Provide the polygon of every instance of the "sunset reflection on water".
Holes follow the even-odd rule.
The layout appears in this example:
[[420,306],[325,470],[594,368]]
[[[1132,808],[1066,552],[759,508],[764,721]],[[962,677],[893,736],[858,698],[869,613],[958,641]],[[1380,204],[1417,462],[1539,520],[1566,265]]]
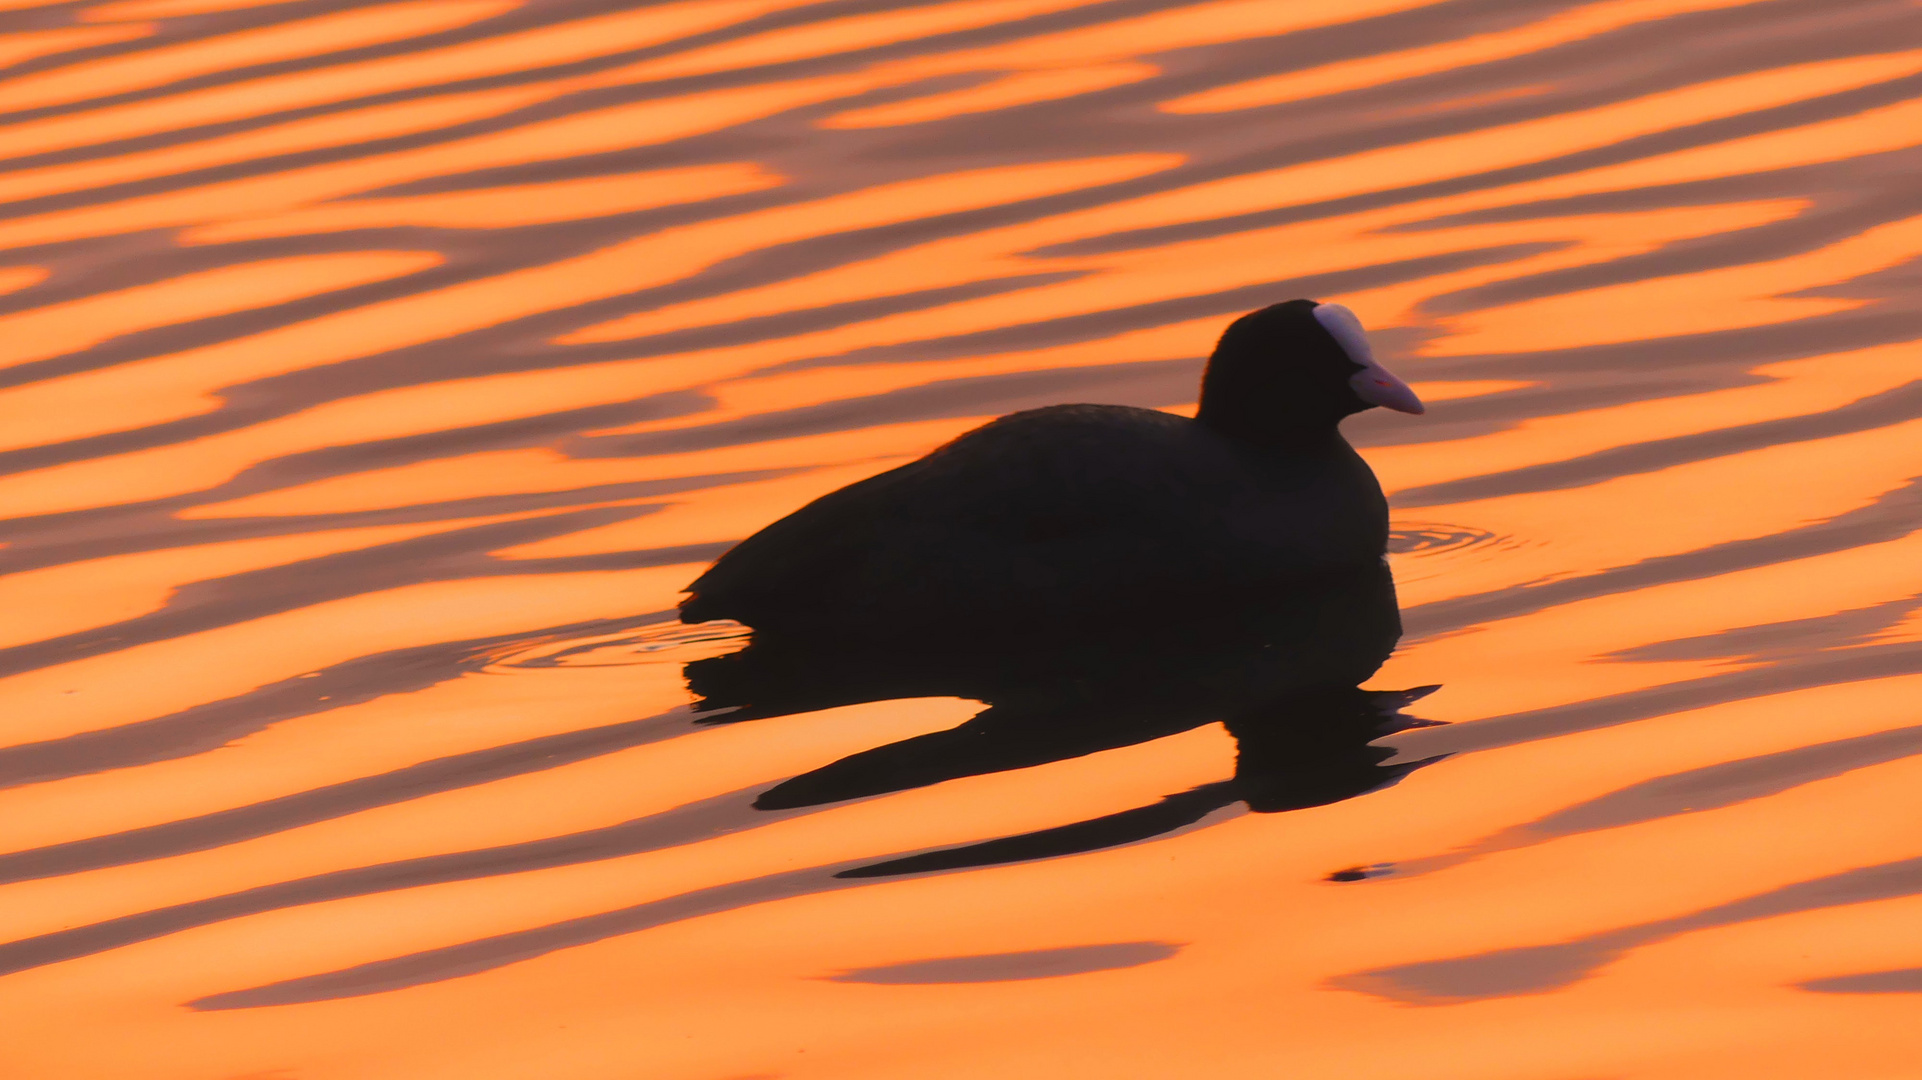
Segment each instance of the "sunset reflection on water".
[[[1468,1078],[1909,1076],[1922,971],[1922,499],[1922,8],[1909,0],[1601,0],[1567,3],[1250,0],[683,0],[673,3],[0,0],[0,378],[0,1076],[73,1078],[1286,1076]],[[1002,864],[862,878],[847,869],[1117,816],[1236,776],[1237,741],[1213,722],[1060,760],[825,805],[753,810],[755,794],[841,758],[968,721],[976,701],[902,696],[731,725],[698,725],[681,664],[740,646],[738,630],[673,622],[678,592],[727,546],[804,503],[1014,409],[1081,400],[1191,411],[1202,358],[1231,317],[1295,295],[1348,304],[1431,410],[1346,425],[1390,494],[1405,638],[1371,687],[1443,686],[1408,711],[1443,724],[1390,735],[1402,782],[1321,806],[1254,814],[1230,797],[1151,837]]]

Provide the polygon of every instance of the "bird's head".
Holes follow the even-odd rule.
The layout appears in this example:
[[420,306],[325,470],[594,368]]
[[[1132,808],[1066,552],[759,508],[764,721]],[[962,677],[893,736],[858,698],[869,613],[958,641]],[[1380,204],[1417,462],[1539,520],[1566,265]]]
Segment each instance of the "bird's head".
[[1325,433],[1346,417],[1375,406],[1421,415],[1425,408],[1410,387],[1376,361],[1359,319],[1343,305],[1298,299],[1269,306],[1238,318],[1227,328],[1213,353],[1203,379],[1199,420],[1230,436],[1254,442],[1285,442]]

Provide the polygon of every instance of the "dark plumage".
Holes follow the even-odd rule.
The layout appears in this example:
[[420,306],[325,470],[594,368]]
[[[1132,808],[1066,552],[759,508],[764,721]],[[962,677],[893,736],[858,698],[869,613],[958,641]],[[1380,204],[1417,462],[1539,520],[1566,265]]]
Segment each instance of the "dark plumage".
[[685,622],[730,618],[762,630],[818,629],[883,635],[910,627],[1013,621],[1032,627],[1064,624],[1135,604],[1157,606],[1265,590],[1302,605],[1308,622],[1370,656],[1357,667],[1366,678],[1399,636],[1393,601],[1363,603],[1368,612],[1343,615],[1339,598],[1348,587],[1380,577],[1388,530],[1386,501],[1370,469],[1337,431],[1340,419],[1378,403],[1418,413],[1413,393],[1372,361],[1353,315],[1336,306],[1295,299],[1243,316],[1226,329],[1205,371],[1197,419],[1117,405],[1065,405],[1014,413],[969,432],[914,462],[830,493],[741,542],[691,585],[681,609]]

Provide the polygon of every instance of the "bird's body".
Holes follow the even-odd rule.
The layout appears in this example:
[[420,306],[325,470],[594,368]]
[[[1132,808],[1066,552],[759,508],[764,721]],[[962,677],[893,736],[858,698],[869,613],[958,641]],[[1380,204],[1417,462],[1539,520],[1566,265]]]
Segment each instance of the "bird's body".
[[[1165,610],[1188,601],[1199,612],[1216,600],[1262,593],[1297,615],[1281,646],[1307,672],[1319,665],[1337,680],[1366,678],[1392,648],[1400,629],[1384,558],[1388,530],[1386,502],[1372,471],[1337,431],[1340,418],[1365,407],[1376,375],[1420,410],[1408,389],[1315,322],[1312,301],[1295,301],[1248,316],[1231,327],[1209,368],[1198,418],[1105,404],[1058,406],[1015,413],[975,429],[916,461],[830,493],[746,539],[689,586],[683,620],[735,619],[762,632],[885,635],[997,622],[1056,629],[1087,625],[1134,607]],[[1248,353],[1278,329],[1305,337],[1298,372]]]

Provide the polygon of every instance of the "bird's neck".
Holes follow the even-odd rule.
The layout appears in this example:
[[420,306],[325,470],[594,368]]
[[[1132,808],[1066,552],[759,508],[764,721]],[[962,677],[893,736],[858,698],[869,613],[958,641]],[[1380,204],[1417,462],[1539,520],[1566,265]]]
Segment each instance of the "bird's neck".
[[1204,378],[1196,420],[1211,430],[1243,446],[1302,452],[1347,445],[1339,432],[1339,424],[1351,411],[1330,393],[1282,393],[1267,385],[1244,385],[1243,372],[1233,369],[1219,371],[1213,362]]
[[1272,411],[1251,415],[1209,409],[1204,405],[1195,418],[1203,425],[1237,446],[1261,456],[1295,457],[1352,454],[1352,449],[1339,431],[1338,418],[1279,416]]

